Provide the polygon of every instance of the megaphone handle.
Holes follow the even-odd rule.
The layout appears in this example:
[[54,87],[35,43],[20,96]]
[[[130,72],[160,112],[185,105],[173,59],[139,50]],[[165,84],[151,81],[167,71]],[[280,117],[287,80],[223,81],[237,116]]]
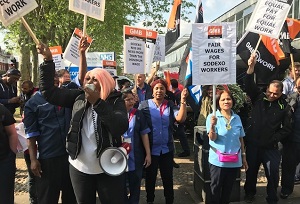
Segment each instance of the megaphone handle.
[[121,153],[116,153],[112,156],[111,161],[113,164],[114,164],[118,162],[122,157]]

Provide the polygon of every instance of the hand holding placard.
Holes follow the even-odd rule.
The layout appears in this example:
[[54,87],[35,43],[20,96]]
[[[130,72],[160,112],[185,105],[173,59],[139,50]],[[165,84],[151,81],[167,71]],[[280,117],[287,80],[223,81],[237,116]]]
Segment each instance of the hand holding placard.
[[48,61],[53,59],[52,56],[52,54],[48,46],[40,42],[36,47],[37,49],[38,54],[39,54],[43,55],[44,59],[44,61]]
[[254,52],[250,57],[248,61],[248,65],[247,74],[253,74],[254,73],[254,69],[256,62],[256,56]]

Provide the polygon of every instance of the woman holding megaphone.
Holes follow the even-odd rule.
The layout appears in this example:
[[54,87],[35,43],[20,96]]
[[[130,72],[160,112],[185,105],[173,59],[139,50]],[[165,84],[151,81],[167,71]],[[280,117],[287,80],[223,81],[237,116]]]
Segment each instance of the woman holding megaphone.
[[[99,157],[101,153],[105,148],[113,146],[119,147],[121,144],[121,136],[128,128],[128,119],[124,101],[120,93],[115,90],[115,82],[109,73],[103,69],[96,68],[86,73],[83,83],[84,88],[75,90],[64,89],[60,89],[53,86],[53,82],[55,71],[55,67],[50,50],[46,45],[40,43],[37,48],[39,53],[43,55],[44,61],[40,67],[40,89],[48,102],[64,107],[73,108],[72,113],[72,118],[67,138],[67,150],[69,154],[70,170],[70,175],[77,202],[82,204],[96,203],[96,191],[102,204],[119,204],[124,203],[125,179],[125,175],[112,176],[104,173],[99,164]],[[80,68],[86,70],[86,62],[85,51],[89,47],[84,37],[80,42],[79,49],[81,66],[85,66]]]

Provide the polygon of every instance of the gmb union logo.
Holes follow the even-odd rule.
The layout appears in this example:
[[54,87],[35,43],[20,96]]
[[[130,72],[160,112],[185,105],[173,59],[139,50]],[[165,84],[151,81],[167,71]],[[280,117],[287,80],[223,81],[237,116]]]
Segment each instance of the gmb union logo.
[[208,39],[213,38],[222,38],[222,26],[208,26]]

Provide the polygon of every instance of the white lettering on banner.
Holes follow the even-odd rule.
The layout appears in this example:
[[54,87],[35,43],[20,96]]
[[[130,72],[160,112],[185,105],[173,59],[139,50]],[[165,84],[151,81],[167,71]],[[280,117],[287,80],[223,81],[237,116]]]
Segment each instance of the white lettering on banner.
[[[5,10],[5,11],[8,16],[13,15],[13,13],[18,11],[19,10],[25,5],[27,5],[27,4],[24,0],[20,0],[16,2],[6,9]],[[2,1],[9,4],[11,2],[6,1]],[[2,6],[2,3],[1,4]]]
[[129,32],[130,30],[130,34],[134,35],[138,34],[136,35],[142,35],[142,30],[134,29],[130,29]]
[[[257,62],[261,64],[265,67],[271,70],[272,72],[275,68],[276,67],[272,64],[262,59],[261,60],[261,55],[259,51],[257,49],[256,54],[256,58]],[[252,47],[250,42],[247,42],[246,45],[247,49],[251,52],[249,53],[253,53],[254,52],[254,48]]]
[[279,39],[285,39],[289,40],[290,38],[289,33],[287,32],[281,32],[280,35]]
[[217,28],[213,27],[214,28],[210,28],[208,31],[209,34],[217,34],[222,33],[221,30],[222,32],[221,28]]

